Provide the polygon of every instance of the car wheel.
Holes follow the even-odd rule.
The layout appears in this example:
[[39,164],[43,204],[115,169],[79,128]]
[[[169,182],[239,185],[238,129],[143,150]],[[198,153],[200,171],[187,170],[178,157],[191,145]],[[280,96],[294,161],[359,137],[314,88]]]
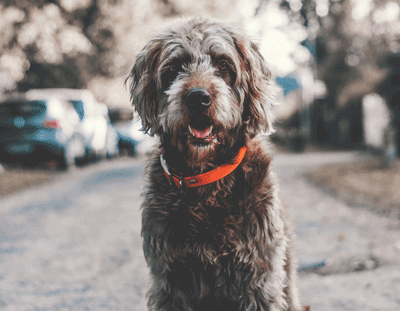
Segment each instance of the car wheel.
[[300,153],[304,151],[306,146],[306,143],[304,138],[300,136],[298,136],[294,138],[292,142],[292,146],[295,151]]
[[85,160],[85,147],[84,142],[82,137],[78,136],[77,135],[70,143],[71,147],[74,151],[74,164],[80,164],[84,162]]
[[127,151],[128,156],[133,157],[135,157],[136,153],[135,146],[133,145],[131,146],[130,146],[126,149]]
[[69,145],[65,147],[63,154],[60,159],[59,164],[60,169],[65,171],[75,166],[75,156],[76,154],[72,145],[70,143]]
[[102,159],[102,155],[96,152],[95,154],[94,152],[93,162],[98,162]]
[[84,155],[83,157],[79,157],[76,162],[77,165],[83,165],[89,163],[93,161],[93,151],[88,147],[83,148],[85,149]]

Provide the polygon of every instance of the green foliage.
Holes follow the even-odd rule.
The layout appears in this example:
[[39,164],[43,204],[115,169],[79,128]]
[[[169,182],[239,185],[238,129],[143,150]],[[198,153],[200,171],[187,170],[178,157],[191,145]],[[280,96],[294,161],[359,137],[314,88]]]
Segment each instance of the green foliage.
[[[361,96],[373,91],[382,77],[379,66],[379,60],[389,53],[400,53],[400,38],[399,34],[400,24],[400,5],[394,1],[370,0],[281,0],[281,7],[287,11],[293,21],[300,21],[308,32],[308,39],[316,43],[317,77],[326,83],[331,101],[334,105],[343,105],[354,97]],[[355,87],[351,88],[351,83],[357,80],[364,80],[366,87],[360,91]],[[344,89],[350,96],[340,96]]]
[[51,87],[85,87],[94,76],[112,77],[126,70],[127,64],[123,56],[118,56],[119,41],[123,40],[123,36],[115,36],[121,33],[121,23],[129,31],[129,14],[123,19],[118,22],[114,21],[116,11],[121,12],[130,7],[129,1],[105,0],[61,0],[57,1],[35,0],[7,0],[0,4],[0,92],[15,89]]

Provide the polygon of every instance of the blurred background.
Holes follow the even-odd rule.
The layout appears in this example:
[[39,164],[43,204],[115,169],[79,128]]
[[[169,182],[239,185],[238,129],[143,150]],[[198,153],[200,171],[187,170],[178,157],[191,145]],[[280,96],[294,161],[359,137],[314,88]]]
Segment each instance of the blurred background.
[[[270,66],[276,81],[282,90],[277,100],[278,130],[274,137],[276,141],[288,145],[301,152],[309,143],[338,148],[367,148],[386,154],[388,165],[398,151],[400,115],[399,105],[400,101],[400,8],[398,0],[255,0],[191,1],[169,0],[105,0],[13,1],[5,0],[0,5],[0,95],[6,96],[11,92],[23,93],[32,89],[64,88],[85,89],[93,94],[81,108],[79,125],[82,138],[67,137],[62,145],[66,150],[69,143],[79,149],[86,148],[85,160],[117,152],[107,150],[105,124],[111,113],[111,123],[118,121],[120,111],[130,112],[129,95],[123,84],[138,52],[152,33],[170,18],[198,15],[214,17],[235,23],[246,29],[259,43],[263,54]],[[1,105],[1,145],[12,156],[33,151],[28,142],[17,142],[29,123],[31,112],[26,104],[19,107]],[[57,90],[24,100],[47,100],[50,96],[72,101],[67,90]],[[104,125],[93,127],[103,132],[81,133],[96,123]],[[90,138],[98,135],[97,146],[91,146]],[[82,158],[82,150],[75,150],[73,157]],[[52,115],[42,120],[58,119]],[[3,102],[17,100],[3,98]],[[17,117],[11,122],[10,115]],[[18,133],[10,127],[18,128]],[[88,113],[90,121],[85,120]],[[63,126],[49,122],[54,126]]]
[[140,132],[141,122],[133,115],[128,92],[124,84],[137,54],[154,32],[174,18],[197,16],[218,18],[241,26],[257,41],[280,91],[274,104],[278,130],[271,137],[277,147],[273,165],[280,181],[280,192],[293,220],[297,238],[300,277],[299,285],[303,303],[311,305],[311,310],[400,311],[400,164],[398,160],[400,138],[400,0],[54,0],[0,0],[0,310],[144,310],[149,278],[141,250],[140,223],[140,190],[143,185],[143,159],[154,141]]
[[[399,147],[400,95],[400,6],[397,0],[210,0],[204,1],[170,0],[58,0],[54,1],[34,0],[5,0],[0,3],[0,92],[2,104],[0,108],[0,160],[18,162],[25,157],[14,157],[29,154],[27,158],[40,157],[42,153],[33,154],[37,144],[51,155],[56,153],[57,157],[50,157],[47,166],[54,167],[112,156],[118,153],[118,145],[132,155],[136,140],[143,138],[132,130],[127,123],[117,133],[128,141],[118,144],[113,139],[114,123],[120,121],[120,114],[126,122],[130,110],[129,95],[123,83],[129,72],[135,56],[153,32],[171,18],[200,15],[218,18],[235,23],[246,29],[259,43],[263,54],[271,68],[275,79],[282,91],[277,100],[278,130],[273,139],[298,151],[303,151],[308,144],[350,149],[367,149],[384,154],[383,163],[391,166]],[[69,103],[75,100],[73,105],[79,116],[80,121],[61,122],[56,115],[49,114],[37,119],[50,97]],[[47,90],[30,97],[25,94],[30,89],[62,88],[87,90],[85,99],[68,90]],[[58,140],[50,132],[56,128],[60,131],[70,125],[72,133],[62,134]],[[46,140],[59,146],[50,150]],[[48,139],[44,137],[43,127],[47,129]]]

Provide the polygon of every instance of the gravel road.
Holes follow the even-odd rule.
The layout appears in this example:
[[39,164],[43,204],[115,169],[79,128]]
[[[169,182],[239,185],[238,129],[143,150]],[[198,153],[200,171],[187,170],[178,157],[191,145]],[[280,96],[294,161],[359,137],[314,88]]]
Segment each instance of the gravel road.
[[[101,163],[60,175],[57,181],[0,198],[0,311],[24,310],[145,310],[145,295],[149,280],[141,249],[140,228],[139,194],[141,189],[143,158],[135,159],[126,158]],[[400,311],[400,230],[399,219],[385,218],[333,198],[307,181],[304,174],[320,166],[335,163],[343,163],[361,160],[367,156],[353,152],[334,153],[276,154],[274,165],[280,181],[281,196],[289,207],[297,236],[298,255],[300,267],[299,282],[302,299],[313,311],[382,310]]]

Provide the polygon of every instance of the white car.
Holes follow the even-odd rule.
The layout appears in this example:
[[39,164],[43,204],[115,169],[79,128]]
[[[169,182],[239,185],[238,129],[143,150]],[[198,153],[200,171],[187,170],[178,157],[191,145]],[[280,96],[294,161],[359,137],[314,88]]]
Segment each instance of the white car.
[[33,89],[28,91],[27,93],[32,94],[38,93],[48,95],[55,96],[61,99],[66,100],[72,103],[79,116],[80,120],[79,127],[80,132],[84,138],[85,148],[85,156],[83,160],[94,160],[100,157],[105,148],[105,144],[107,132],[107,121],[98,113],[99,109],[99,104],[91,91],[83,89],[56,88],[52,89]]

